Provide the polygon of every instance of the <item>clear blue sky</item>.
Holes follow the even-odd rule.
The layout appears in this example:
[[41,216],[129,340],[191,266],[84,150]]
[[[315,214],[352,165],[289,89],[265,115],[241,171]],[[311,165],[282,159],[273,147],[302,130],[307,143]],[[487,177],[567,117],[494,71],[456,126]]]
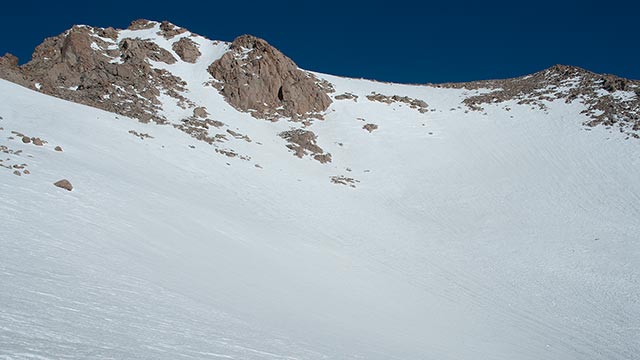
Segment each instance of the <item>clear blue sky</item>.
[[4,29],[0,33],[0,52],[12,52],[25,62],[30,58],[33,48],[48,36],[57,35],[75,24],[124,27],[137,18],[169,21],[212,39],[231,40],[241,34],[248,33],[264,38],[294,60],[301,68],[338,75],[408,83],[462,81],[519,76],[540,70],[557,63],[579,66],[595,72],[608,73],[640,80],[640,11],[637,5],[617,1],[565,4],[561,1],[496,2],[478,1],[471,3],[444,1],[434,5],[420,2],[386,1],[382,3],[351,0],[333,1],[211,1],[200,3],[194,1],[148,2],[122,1],[17,1],[5,3],[0,18]]

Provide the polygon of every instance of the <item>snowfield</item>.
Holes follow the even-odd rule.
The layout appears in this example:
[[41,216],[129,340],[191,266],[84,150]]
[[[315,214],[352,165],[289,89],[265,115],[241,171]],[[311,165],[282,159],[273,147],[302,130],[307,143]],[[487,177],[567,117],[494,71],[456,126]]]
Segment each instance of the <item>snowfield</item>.
[[[252,143],[231,137],[226,145],[251,160],[221,155],[211,146],[169,126],[149,124],[55,98],[0,80],[0,160],[0,346],[0,359],[529,359],[638,359],[640,343],[640,142],[600,126],[586,131],[581,104],[549,103],[546,111],[512,103],[486,105],[485,111],[469,111],[461,102],[472,90],[387,84],[315,74],[333,84],[337,94],[357,94],[358,100],[334,100],[324,119],[309,126],[333,161],[327,164],[293,156],[277,133],[300,124],[257,120],[235,110],[199,76],[206,68],[200,63],[163,66],[187,80],[190,95],[205,105],[212,117],[252,139]],[[424,114],[401,103],[388,104],[366,100],[372,92],[423,99],[430,107]],[[204,54],[221,56],[227,44],[209,45],[196,37]],[[164,110],[171,121],[185,115],[167,100]],[[356,179],[355,188],[330,182],[332,175]],[[43,146],[24,143],[13,131],[48,142]],[[51,185],[64,177],[75,186],[71,193]],[[371,134],[362,128],[366,122],[379,125]],[[141,139],[129,133],[130,129],[153,137]],[[24,163],[30,174],[13,174]]]

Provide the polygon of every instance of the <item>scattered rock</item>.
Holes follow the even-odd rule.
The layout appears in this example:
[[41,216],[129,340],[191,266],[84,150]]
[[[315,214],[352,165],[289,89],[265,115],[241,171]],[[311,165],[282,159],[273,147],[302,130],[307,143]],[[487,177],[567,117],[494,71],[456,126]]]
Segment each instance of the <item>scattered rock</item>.
[[66,190],[68,191],[72,191],[73,189],[73,188],[72,184],[67,180],[65,178],[54,183],[55,186]]
[[374,92],[371,95],[367,95],[367,99],[371,101],[384,102],[382,103],[391,104],[395,102],[408,104],[410,108],[418,110],[421,113],[426,113],[428,110],[428,105],[425,101],[408,97],[409,96],[400,96],[398,95],[388,96],[380,94]]
[[377,129],[378,129],[378,125],[370,123],[366,124],[362,127],[362,128],[366,130],[370,133]]
[[31,139],[28,137],[27,136],[23,136],[22,138],[22,142],[26,144],[31,143]]
[[[44,141],[39,138],[35,137],[32,137],[31,140],[34,145],[38,146],[42,146],[44,145]],[[23,137],[23,141],[24,143],[24,139]]]
[[346,185],[350,187],[355,188],[356,186],[355,184],[360,182],[360,181],[353,178],[342,176],[344,175],[340,175],[338,176],[333,176],[330,178],[332,183],[342,185]]
[[230,129],[227,129],[226,132],[232,136],[237,139],[241,139],[246,141],[247,142],[252,142],[252,140],[246,135],[241,134]]
[[238,152],[237,154],[234,150],[228,149],[216,149],[214,150],[218,153],[232,158],[238,156]]
[[63,152],[63,149],[59,146],[57,146],[53,149],[58,152]]
[[352,100],[355,102],[357,102],[358,96],[354,94],[350,93],[343,93],[345,94],[341,94],[334,97],[337,100]]
[[174,124],[173,126],[178,129],[188,134],[194,138],[211,144],[215,142],[219,142],[227,140],[224,134],[215,134],[214,136],[210,136],[209,130],[211,126],[219,127],[223,125],[223,123],[209,119],[203,120],[195,117],[191,117],[186,119],[181,120],[181,124]]
[[312,132],[308,130],[298,129],[292,129],[294,130],[284,131],[278,135],[290,143],[286,146],[295,152],[293,154],[301,159],[304,155],[311,154],[314,159],[322,163],[331,162],[331,155],[328,153],[323,155],[324,151],[316,143],[317,136]]
[[23,174],[27,174],[26,175],[30,174],[30,171],[26,169],[24,169],[23,172]]
[[138,132],[134,130],[131,130],[127,133],[129,133],[140,138],[142,140],[144,140],[146,138],[154,138],[154,137],[146,133],[138,133]]
[[12,173],[17,176],[21,176],[22,175],[20,171],[16,170]]

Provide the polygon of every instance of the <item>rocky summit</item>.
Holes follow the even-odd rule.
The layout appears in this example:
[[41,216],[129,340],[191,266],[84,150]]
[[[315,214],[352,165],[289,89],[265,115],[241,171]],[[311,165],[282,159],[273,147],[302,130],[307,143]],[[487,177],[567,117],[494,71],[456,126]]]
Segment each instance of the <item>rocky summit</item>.
[[26,64],[7,53],[0,62],[0,359],[350,359],[357,360],[489,359],[504,360],[576,359],[636,360],[640,350],[640,82],[560,64],[518,78],[462,83],[407,85],[341,77],[304,70],[266,41],[246,34],[230,42],[208,39],[170,22],[136,20],[126,29],[77,26],[43,41]]

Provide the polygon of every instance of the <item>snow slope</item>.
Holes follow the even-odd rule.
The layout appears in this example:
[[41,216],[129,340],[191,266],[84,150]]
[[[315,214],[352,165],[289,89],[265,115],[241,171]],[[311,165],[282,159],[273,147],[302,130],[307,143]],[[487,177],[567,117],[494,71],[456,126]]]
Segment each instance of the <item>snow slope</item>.
[[[234,110],[213,89],[204,87],[204,65],[161,64],[187,81],[189,96],[227,126],[251,137],[251,143],[231,137],[226,145],[251,160],[221,156],[213,147],[169,126],[153,125],[54,98],[0,80],[0,139],[2,166],[26,164],[30,174],[13,175],[14,169],[0,168],[0,359],[177,359],[635,359],[640,349],[640,143],[601,126],[585,132],[581,105],[553,101],[545,112],[513,103],[488,105],[483,112],[466,112],[462,100],[473,91],[380,83],[315,74],[333,84],[337,94],[353,93],[359,100],[335,100],[324,119],[309,126],[318,136],[318,144],[334,158],[328,165],[290,155],[278,133],[300,124],[262,121]],[[423,114],[400,103],[386,104],[365,99],[372,92],[423,99],[431,110]],[[211,45],[198,38],[202,53],[220,57],[226,44]],[[355,188],[331,183],[330,177],[338,174],[359,180]],[[171,121],[178,121],[182,110],[165,98],[164,110]],[[11,130],[48,141],[43,147],[23,143]],[[75,188],[70,193],[51,184],[65,177]],[[361,128],[367,122],[380,126],[371,133]],[[141,139],[129,133],[130,129],[154,137]]]

